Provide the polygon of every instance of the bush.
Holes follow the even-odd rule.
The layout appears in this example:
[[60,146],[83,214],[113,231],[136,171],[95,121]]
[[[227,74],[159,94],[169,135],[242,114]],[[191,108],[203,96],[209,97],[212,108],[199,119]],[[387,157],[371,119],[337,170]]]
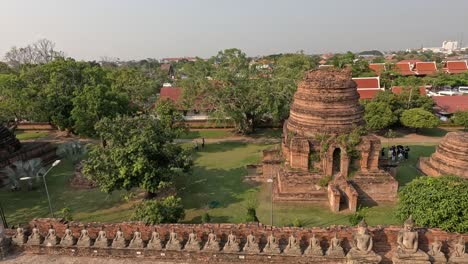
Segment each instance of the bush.
[[421,108],[412,108],[414,109],[404,110],[400,118],[400,122],[405,126],[411,128],[419,129],[422,128],[432,128],[438,125],[439,123],[439,119],[433,114],[432,113]]
[[331,177],[329,176],[327,176],[322,178],[318,181],[318,185],[322,187],[325,187],[329,185],[327,184],[331,181]]
[[160,200],[151,200],[145,201],[141,203],[137,206],[132,219],[145,222],[147,224],[173,223],[177,222],[185,217],[185,213],[180,199],[173,196],[169,196],[164,199]]
[[387,127],[391,125],[397,121],[397,118],[393,112],[389,104],[385,102],[370,102],[365,105],[365,113],[364,118],[366,122],[366,127],[371,130],[379,130]]
[[292,223],[293,226],[296,227],[303,227],[304,225],[303,221],[301,219],[295,218]]
[[452,119],[455,125],[463,126],[466,131],[468,127],[468,111],[458,111],[453,115]]
[[73,221],[73,217],[71,211],[71,209],[67,207],[60,209],[60,214],[62,218],[66,221]]
[[249,208],[247,209],[246,222],[259,222],[259,221],[256,215],[256,211],[255,208]]
[[355,226],[359,224],[359,222],[365,218],[367,214],[367,209],[365,206],[364,208],[360,208],[354,213],[348,216],[348,220],[351,226]]
[[399,200],[396,211],[397,217],[402,220],[407,219],[411,214],[417,225],[428,227],[438,227],[446,231],[464,233],[468,232],[468,180],[453,176],[444,176],[436,178],[428,177],[422,177],[412,181],[399,192]]
[[209,214],[208,213],[204,213],[201,218],[202,223],[209,223],[211,220],[211,218]]

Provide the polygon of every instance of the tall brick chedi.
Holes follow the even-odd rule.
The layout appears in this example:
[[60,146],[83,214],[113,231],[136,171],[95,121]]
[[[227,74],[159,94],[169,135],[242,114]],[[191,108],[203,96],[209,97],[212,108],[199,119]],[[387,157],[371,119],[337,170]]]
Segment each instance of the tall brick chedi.
[[[333,211],[337,211],[344,205],[353,211],[357,209],[358,201],[375,203],[395,200],[398,183],[389,173],[379,168],[379,155],[381,147],[381,141],[376,136],[366,134],[362,128],[365,124],[363,117],[364,109],[359,103],[359,96],[356,83],[352,80],[350,70],[344,69],[321,69],[307,72],[303,80],[298,86],[290,111],[290,117],[285,123],[283,129],[282,152],[285,163],[277,163],[278,169],[265,170],[267,178],[276,178],[274,199],[285,201],[302,201],[322,203],[328,202]],[[270,160],[268,167],[272,164]],[[273,176],[272,171],[276,172]]]

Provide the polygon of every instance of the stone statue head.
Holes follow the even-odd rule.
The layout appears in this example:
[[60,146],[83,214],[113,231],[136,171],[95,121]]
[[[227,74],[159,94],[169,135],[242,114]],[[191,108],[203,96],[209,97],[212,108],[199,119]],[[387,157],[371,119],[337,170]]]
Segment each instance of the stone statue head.
[[358,225],[358,233],[362,235],[362,234],[366,234],[367,232],[368,225],[367,224],[365,220],[363,218],[360,223]]
[[414,226],[414,220],[412,219],[412,215],[410,215],[408,219],[404,222],[404,227],[405,231],[412,231]]

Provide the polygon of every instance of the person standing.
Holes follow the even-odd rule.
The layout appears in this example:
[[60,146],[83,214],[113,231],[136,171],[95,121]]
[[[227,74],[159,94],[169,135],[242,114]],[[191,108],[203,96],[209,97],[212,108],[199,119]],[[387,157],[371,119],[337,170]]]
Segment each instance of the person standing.
[[202,141],[202,149],[204,149],[205,145],[205,139],[203,136]]

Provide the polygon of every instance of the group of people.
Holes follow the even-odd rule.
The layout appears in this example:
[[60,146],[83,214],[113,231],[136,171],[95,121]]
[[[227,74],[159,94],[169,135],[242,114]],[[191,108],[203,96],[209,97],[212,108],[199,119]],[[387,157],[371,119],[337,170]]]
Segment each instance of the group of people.
[[[408,146],[396,145],[398,146],[392,145],[388,150],[388,158],[392,160],[393,161],[397,161],[407,160],[409,157],[409,153],[410,149]],[[383,148],[382,151],[382,155],[384,158],[385,154],[385,148]]]

